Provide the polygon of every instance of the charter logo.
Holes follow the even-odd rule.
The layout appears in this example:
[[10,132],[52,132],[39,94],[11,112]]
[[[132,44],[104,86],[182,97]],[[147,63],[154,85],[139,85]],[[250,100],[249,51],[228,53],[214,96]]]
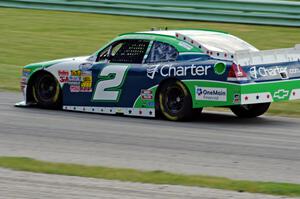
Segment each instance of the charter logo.
[[147,77],[151,78],[149,79],[154,79],[155,75],[158,71],[158,69],[160,65],[159,64],[157,65],[153,65],[148,67],[147,70]]
[[213,66],[207,65],[194,65],[194,64],[186,66],[176,66],[165,64],[167,65],[157,65],[149,66],[147,69],[147,75],[150,79],[154,79],[157,72],[160,76],[167,77],[174,77],[189,76],[187,75],[194,76],[205,76],[208,74],[208,70]]
[[214,101],[227,101],[227,90],[226,88],[222,88],[206,87],[195,87],[196,99],[197,100]]
[[259,67],[254,66],[250,68],[250,76],[255,79],[259,78],[260,77],[269,77],[280,76],[282,74],[288,74],[288,70],[287,67],[275,66],[270,68],[260,67]]

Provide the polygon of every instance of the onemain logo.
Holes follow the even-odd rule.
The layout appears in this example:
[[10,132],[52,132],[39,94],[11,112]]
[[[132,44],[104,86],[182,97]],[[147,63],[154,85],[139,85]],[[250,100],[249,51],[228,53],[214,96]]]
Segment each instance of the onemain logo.
[[227,90],[226,88],[222,88],[206,87],[198,87],[196,86],[195,88],[196,100],[213,101],[227,101]]
[[208,74],[208,70],[212,67],[209,65],[201,66],[203,65],[198,66],[194,65],[195,64],[188,66],[177,66],[167,65],[163,65],[157,64],[159,65],[153,65],[148,67],[147,70],[147,77],[151,78],[149,79],[154,79],[156,74],[157,73],[162,76],[165,77],[177,77],[190,75],[193,76],[204,76]]

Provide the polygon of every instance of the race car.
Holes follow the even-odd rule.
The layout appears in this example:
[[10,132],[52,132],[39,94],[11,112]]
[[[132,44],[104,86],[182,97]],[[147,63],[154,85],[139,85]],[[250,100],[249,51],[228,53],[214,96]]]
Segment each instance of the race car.
[[16,106],[24,106],[37,105],[44,108],[61,108],[65,110],[109,114],[120,114],[133,116],[154,117],[160,115],[167,119],[175,121],[188,119],[200,113],[204,107],[229,107],[237,117],[256,117],[265,113],[272,102],[300,99],[300,45],[291,48],[260,51],[248,43],[228,33],[208,30],[166,30],[129,33],[120,35],[99,50],[89,56],[62,59],[28,65],[23,68],[21,87],[24,97],[24,101],[16,104]]

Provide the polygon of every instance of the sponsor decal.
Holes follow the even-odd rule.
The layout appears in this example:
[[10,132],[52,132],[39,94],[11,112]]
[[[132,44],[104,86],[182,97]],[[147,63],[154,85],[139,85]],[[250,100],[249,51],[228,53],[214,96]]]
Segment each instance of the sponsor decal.
[[195,87],[196,99],[196,100],[213,101],[227,101],[227,90],[226,88],[222,88],[206,87]]
[[153,99],[153,95],[151,90],[143,90],[145,89],[141,90],[141,98],[144,100],[152,100]]
[[59,78],[59,82],[64,83],[68,82],[69,80],[69,71],[65,70],[59,70],[58,73]]
[[[279,76],[283,77],[288,78],[287,73],[288,75],[288,70],[287,66],[276,66],[267,68],[265,67],[258,67],[254,66],[250,68],[250,75],[253,79],[257,79],[259,77],[272,77]],[[285,75],[285,76],[283,75],[284,73]]]
[[20,83],[21,89],[22,91],[25,87],[28,81],[28,79],[31,73],[31,69],[26,69],[24,68],[22,72],[21,80]]
[[274,98],[280,99],[284,99],[285,98],[289,95],[289,91],[284,89],[280,89],[274,93]]
[[24,93],[27,83],[28,80],[27,77],[21,77],[20,86],[22,92]]
[[24,68],[22,74],[23,77],[28,77],[31,73],[31,69],[28,69]]
[[70,85],[70,92],[80,92],[80,85]]
[[80,82],[81,80],[81,71],[79,70],[72,70],[70,71],[71,75],[69,77],[69,82]]
[[63,70],[59,70],[58,72],[59,78],[61,83],[66,83],[70,85],[70,92],[92,92],[92,72],[90,71],[73,70],[69,71]]
[[147,105],[149,107],[154,107],[155,106],[155,102],[151,101],[152,102],[148,102]]
[[90,87],[81,87],[80,90],[80,92],[92,92],[92,88]]
[[81,81],[80,88],[81,86],[80,91],[83,92],[92,92],[92,75],[91,71],[82,71],[81,76]]
[[234,94],[234,95],[233,99],[234,97],[233,103],[235,104],[239,104],[240,102],[241,97],[240,94]]
[[300,73],[300,69],[298,68],[293,68],[289,69],[289,71],[291,74],[295,74]]
[[223,75],[225,73],[226,69],[226,64],[223,62],[219,62],[215,64],[214,67],[214,72],[218,75]]
[[81,76],[81,71],[79,70],[71,70],[71,76],[76,76],[74,77],[78,76]]
[[68,82],[72,84],[74,81],[74,83],[79,82],[81,81],[81,77],[79,76],[69,76],[69,81]]
[[149,79],[154,79],[156,73],[157,73],[160,66],[161,65],[152,65],[153,66],[149,66],[147,69],[147,77],[151,78]]
[[212,68],[211,67],[210,65],[204,65],[206,66],[200,65],[193,65],[195,64],[188,66],[179,66],[167,65],[163,65],[157,64],[159,65],[153,65],[147,68],[147,75],[150,79],[154,79],[156,73],[157,73],[161,76],[166,77],[178,77],[190,75],[193,76],[204,76],[208,74],[208,69]]

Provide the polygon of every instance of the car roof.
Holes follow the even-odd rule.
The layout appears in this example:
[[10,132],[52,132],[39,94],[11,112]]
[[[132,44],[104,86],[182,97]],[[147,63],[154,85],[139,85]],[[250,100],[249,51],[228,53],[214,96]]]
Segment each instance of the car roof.
[[138,33],[155,34],[169,36],[176,37],[176,33],[183,34],[183,35],[190,34],[196,34],[198,33],[210,35],[214,34],[223,35],[228,35],[228,33],[214,30],[202,29],[180,29],[178,30],[157,30],[151,31],[135,32]]
[[168,43],[172,45],[180,52],[202,52],[202,50],[192,45],[188,44],[176,37],[176,33],[180,32],[185,33],[187,33],[185,31],[189,31],[191,30],[187,30],[183,31],[184,30],[159,30],[157,31],[150,31],[134,32],[121,34],[114,40],[113,41],[124,39],[147,39],[159,41]]
[[228,35],[228,33],[213,30],[203,29],[180,29],[176,30],[157,30],[149,31],[133,32],[121,34],[119,36],[116,40],[125,39],[147,39],[156,40],[162,42],[166,42],[172,45],[180,52],[203,52],[202,50],[192,45],[189,46],[189,45],[178,38],[176,37],[176,33],[183,34],[199,34],[203,35],[203,34],[207,35],[211,35],[215,34],[220,35]]
[[147,37],[151,35],[154,36],[165,38],[169,37],[174,38],[178,40],[177,36],[176,38],[176,33],[178,33],[184,35],[188,34],[188,35],[192,34],[211,35],[229,35],[228,33],[220,31],[205,29],[180,29],[176,30],[158,30],[146,31],[136,32],[132,32],[121,34],[118,36],[125,37],[130,37],[133,35],[139,35],[139,37],[143,37],[143,36]]
[[[186,46],[186,43],[183,45],[183,41],[190,44],[195,47],[196,46],[200,48],[203,53],[203,50],[210,52],[234,53],[237,51],[243,50],[258,51],[255,47],[239,38],[230,34],[223,32],[213,30],[199,29],[182,29],[180,30],[159,30],[139,32],[123,34],[123,36],[128,37],[135,37],[143,39],[150,38],[153,40],[158,40],[159,38],[162,42],[164,41],[174,45],[177,49],[181,47],[179,46]],[[194,48],[189,48],[187,49],[182,49],[182,51],[191,51],[188,49],[192,49],[198,51]]]
[[[210,55],[214,52],[218,54],[223,53],[225,57],[230,53],[232,54],[238,51],[243,50],[258,51],[255,47],[251,45],[239,38],[225,32],[218,31],[205,29],[177,29],[175,30],[158,30],[126,33],[119,35],[117,38],[113,39],[110,43],[125,39],[134,39],[149,40],[167,43],[171,45],[176,48],[179,53],[210,53]],[[105,49],[104,48],[99,50]]]

